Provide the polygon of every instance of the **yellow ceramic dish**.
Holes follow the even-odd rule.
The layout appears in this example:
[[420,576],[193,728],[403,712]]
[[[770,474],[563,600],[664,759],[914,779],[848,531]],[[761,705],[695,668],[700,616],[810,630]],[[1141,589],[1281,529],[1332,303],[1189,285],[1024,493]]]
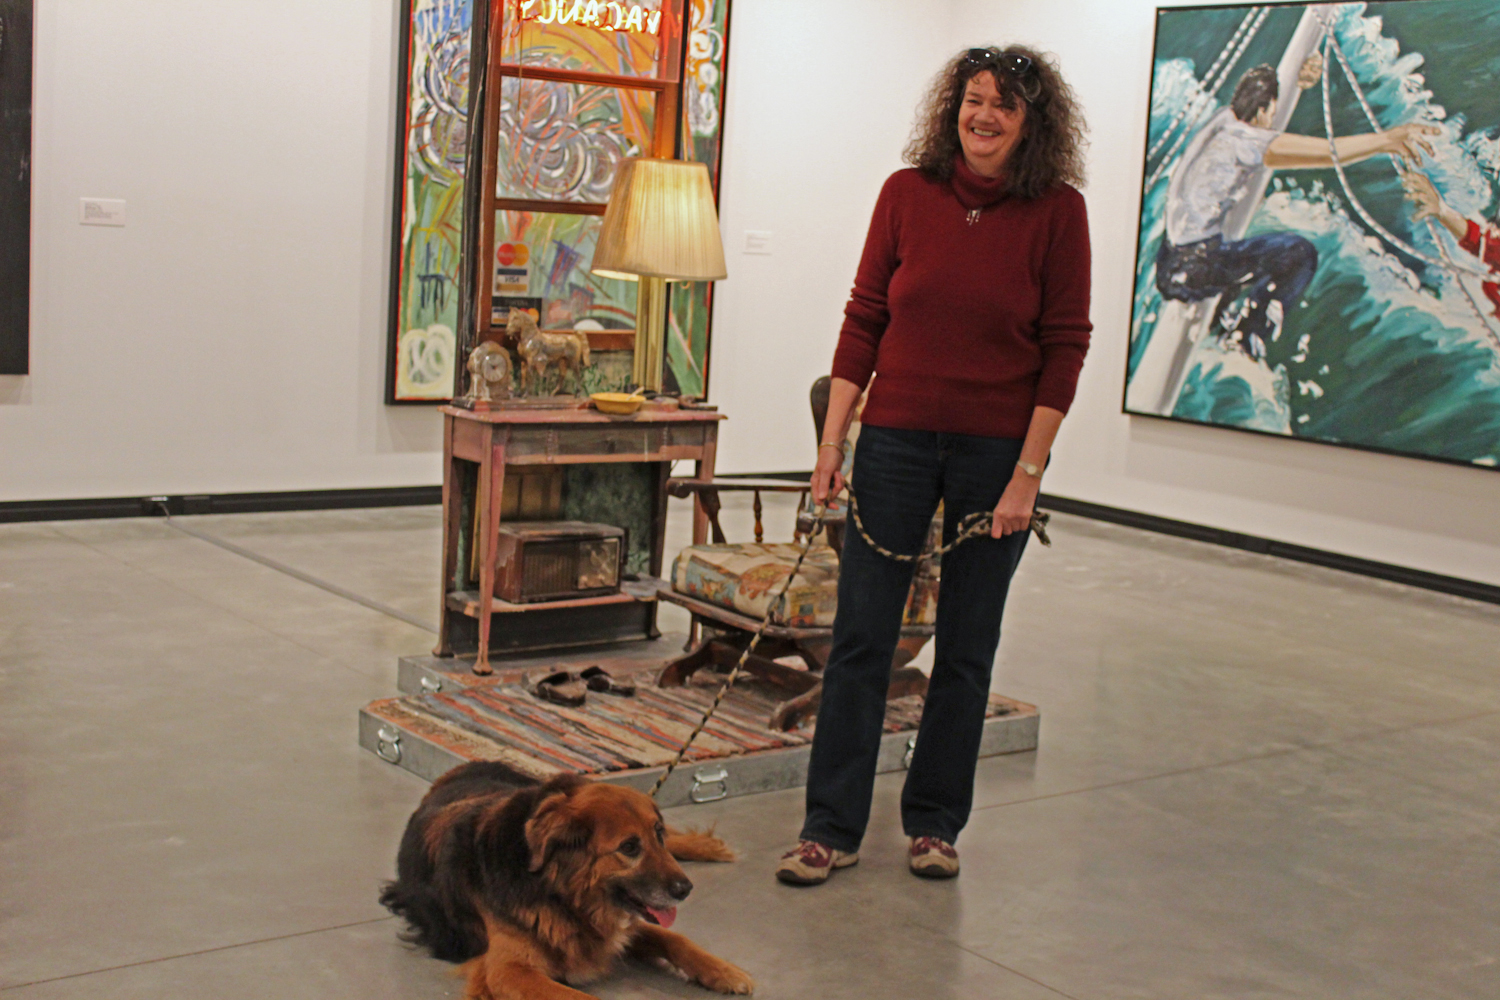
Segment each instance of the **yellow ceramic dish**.
[[597,409],[601,412],[609,414],[626,415],[635,413],[645,401],[645,396],[620,393],[599,392],[591,394],[590,398]]

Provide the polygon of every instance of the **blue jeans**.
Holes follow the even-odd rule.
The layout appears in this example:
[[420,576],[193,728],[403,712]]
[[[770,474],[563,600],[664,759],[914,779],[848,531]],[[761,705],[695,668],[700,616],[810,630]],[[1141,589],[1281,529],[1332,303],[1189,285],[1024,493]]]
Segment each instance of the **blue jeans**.
[[1156,261],[1156,283],[1162,298],[1193,302],[1223,293],[1227,295],[1220,305],[1220,314],[1241,289],[1249,289],[1247,309],[1237,328],[1241,334],[1240,347],[1253,358],[1264,358],[1266,342],[1279,335],[1279,329],[1266,314],[1272,300],[1281,303],[1283,316],[1289,316],[1296,300],[1304,293],[1316,272],[1319,253],[1310,241],[1292,232],[1265,233],[1243,240],[1225,242],[1221,235],[1179,246],[1162,239]]
[[[915,564],[893,561],[872,550],[850,521],[841,559],[833,646],[826,669],[806,788],[806,819],[801,837],[845,852],[859,849],[868,821],[891,667]],[[1030,532],[1020,532],[1001,539],[973,538],[943,557],[936,627],[935,661],[914,753],[901,799],[903,826],[909,836],[936,836],[953,843],[967,821],[972,803],[974,777],[1006,595]],[[864,527],[884,547],[896,553],[918,553],[940,499],[944,502],[944,537],[951,542],[958,522],[973,511],[993,511],[1021,453],[1022,440],[863,426],[853,465],[853,482]]]

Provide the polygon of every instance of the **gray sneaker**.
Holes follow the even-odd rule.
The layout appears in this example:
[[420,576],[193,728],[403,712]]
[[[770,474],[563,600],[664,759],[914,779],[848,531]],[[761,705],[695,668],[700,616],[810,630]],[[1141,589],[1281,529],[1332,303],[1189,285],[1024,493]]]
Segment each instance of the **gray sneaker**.
[[817,885],[827,881],[833,869],[848,867],[857,863],[859,859],[858,853],[840,851],[809,840],[800,840],[797,846],[782,857],[776,871],[776,877],[784,883],[796,885]]

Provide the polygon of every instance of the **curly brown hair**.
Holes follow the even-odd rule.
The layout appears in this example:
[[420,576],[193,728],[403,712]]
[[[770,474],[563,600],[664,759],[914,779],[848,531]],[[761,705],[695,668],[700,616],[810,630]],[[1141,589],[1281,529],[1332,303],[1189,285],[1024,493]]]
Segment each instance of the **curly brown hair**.
[[967,83],[979,73],[990,73],[1006,102],[1021,100],[1027,107],[1025,133],[1012,154],[1007,169],[1011,191],[1022,198],[1035,198],[1060,181],[1079,187],[1084,183],[1084,156],[1086,127],[1076,96],[1050,57],[1023,46],[1013,45],[990,51],[997,55],[1020,55],[1031,59],[1031,67],[1021,78],[997,68],[993,60],[974,61],[968,57],[969,50],[954,57],[934,79],[922,104],[918,122],[904,154],[905,161],[929,177],[946,181],[952,177],[955,157],[962,151],[957,122]]

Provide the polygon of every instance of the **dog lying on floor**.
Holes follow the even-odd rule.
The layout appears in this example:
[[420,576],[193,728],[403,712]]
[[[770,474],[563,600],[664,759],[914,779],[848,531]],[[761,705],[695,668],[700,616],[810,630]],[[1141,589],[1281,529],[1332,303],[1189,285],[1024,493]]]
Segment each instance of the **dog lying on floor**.
[[676,906],[693,888],[677,860],[730,861],[734,853],[712,833],[668,831],[652,799],[638,791],[563,774],[544,783],[518,787],[514,774],[500,765],[480,762],[459,766],[436,781],[409,821],[398,854],[397,879],[383,887],[381,903],[409,924],[405,939],[425,947],[439,959],[463,964],[469,1000],[592,1000],[590,995],[564,985],[599,978],[626,954],[675,969],[702,986],[724,993],[751,994],[754,981],[743,971],[670,930]]

